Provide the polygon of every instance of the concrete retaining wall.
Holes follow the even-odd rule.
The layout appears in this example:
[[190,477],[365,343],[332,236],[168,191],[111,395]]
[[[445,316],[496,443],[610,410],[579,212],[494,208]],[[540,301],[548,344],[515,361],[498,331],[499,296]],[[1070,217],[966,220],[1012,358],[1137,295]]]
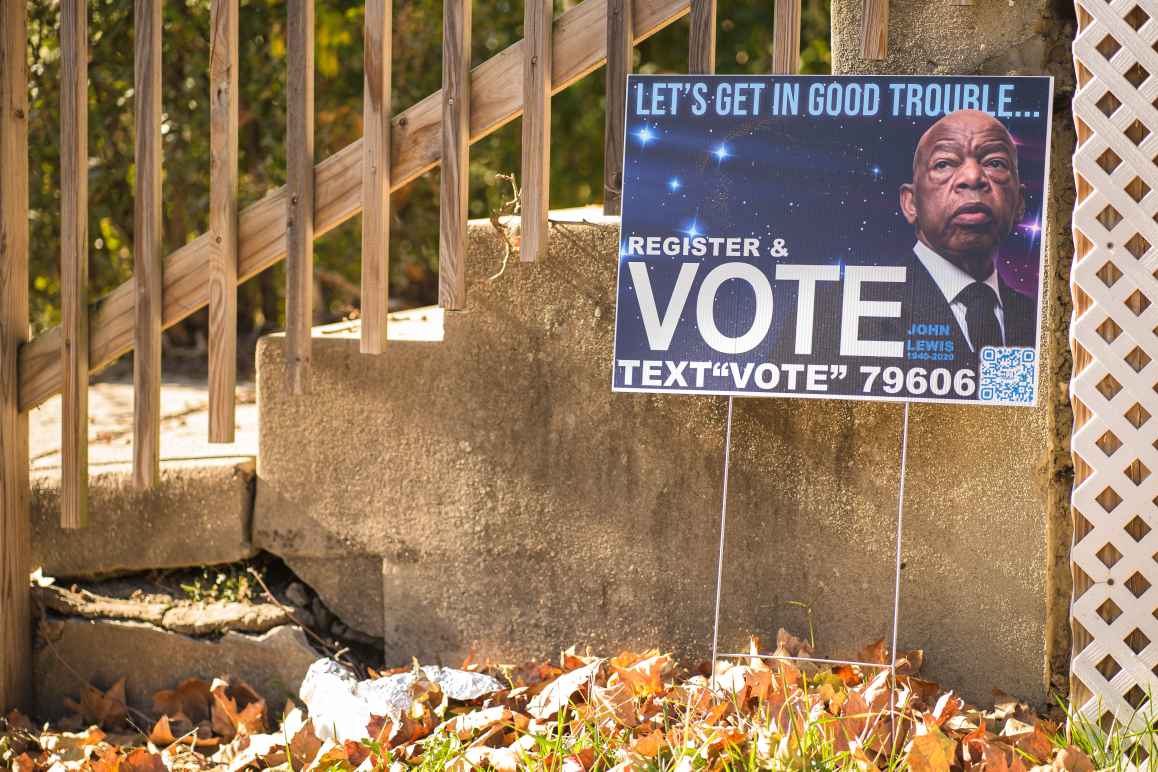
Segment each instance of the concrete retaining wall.
[[[388,664],[403,664],[412,656],[458,658],[470,648],[506,660],[550,655],[575,642],[609,652],[621,647],[670,646],[691,660],[710,653],[725,399],[612,394],[609,388],[618,230],[616,220],[553,226],[548,257],[536,265],[509,264],[499,277],[503,244],[487,223],[470,226],[469,311],[445,315],[444,341],[394,340],[379,358],[358,354],[357,325],[315,330],[310,396],[292,397],[286,392],[283,337],[264,338],[258,348],[260,439],[254,544],[329,577],[313,583],[331,609],[385,637]],[[736,404],[721,643],[725,651],[745,646],[749,632],[771,639],[780,625],[805,632],[809,608],[821,652],[845,657],[890,630],[900,405],[741,398]],[[994,687],[1044,701],[1053,641],[1046,619],[1052,555],[1045,528],[1051,500],[1041,472],[1053,456],[1049,403],[1034,410],[913,405],[900,646],[926,648],[933,676],[984,702]],[[431,311],[420,336],[436,338],[442,315]]]

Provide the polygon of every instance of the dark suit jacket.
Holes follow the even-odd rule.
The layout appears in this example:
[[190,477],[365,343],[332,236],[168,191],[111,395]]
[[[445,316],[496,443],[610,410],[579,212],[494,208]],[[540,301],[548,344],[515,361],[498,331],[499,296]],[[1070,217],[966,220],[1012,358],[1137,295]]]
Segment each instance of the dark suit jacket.
[[[914,255],[909,264],[911,294],[909,324],[950,324],[954,334],[953,339],[958,350],[969,354],[969,345],[946,299],[920,260]],[[1013,290],[999,276],[998,280],[1004,319],[1005,345],[1032,347],[1037,343],[1037,314],[1034,300]]]

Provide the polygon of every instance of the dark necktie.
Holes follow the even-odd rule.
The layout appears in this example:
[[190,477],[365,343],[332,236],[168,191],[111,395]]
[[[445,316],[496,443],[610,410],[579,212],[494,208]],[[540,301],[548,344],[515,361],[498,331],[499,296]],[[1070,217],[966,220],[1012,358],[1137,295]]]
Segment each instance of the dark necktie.
[[996,294],[990,286],[982,282],[973,282],[958,294],[955,300],[966,305],[966,322],[968,337],[975,352],[979,352],[985,346],[1003,346],[1003,335],[995,311],[997,300]]

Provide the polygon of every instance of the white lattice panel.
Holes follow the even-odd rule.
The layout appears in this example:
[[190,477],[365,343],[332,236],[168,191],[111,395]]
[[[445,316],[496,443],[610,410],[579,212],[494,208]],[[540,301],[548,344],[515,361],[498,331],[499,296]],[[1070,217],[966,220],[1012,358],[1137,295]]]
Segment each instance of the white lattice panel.
[[1158,474],[1158,380],[1158,219],[1158,0],[1076,0],[1079,31],[1073,47],[1078,84],[1073,106],[1079,144],[1073,160],[1078,190],[1073,222],[1076,254],[1070,279],[1075,308],[1070,332],[1075,368],[1070,390],[1076,419],[1072,445],[1075,464],[1072,626],[1073,630],[1072,697],[1084,715],[1108,728],[1111,720],[1139,724],[1158,710]]

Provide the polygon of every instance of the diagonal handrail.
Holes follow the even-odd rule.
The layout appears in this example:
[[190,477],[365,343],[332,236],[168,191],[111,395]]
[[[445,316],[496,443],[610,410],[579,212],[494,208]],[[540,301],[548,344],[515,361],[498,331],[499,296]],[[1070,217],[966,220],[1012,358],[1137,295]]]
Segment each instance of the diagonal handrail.
[[[522,114],[523,55],[521,39],[472,70],[470,141],[474,144]],[[607,0],[586,0],[555,20],[552,65],[552,93],[558,93],[599,67],[606,59],[605,33]],[[399,114],[393,119],[391,189],[397,190],[438,165],[441,151],[441,90]],[[315,238],[320,237],[361,211],[362,149],[360,138],[315,166]],[[240,212],[237,281],[243,282],[286,257],[286,195],[284,186]],[[208,304],[210,238],[203,234],[164,258],[162,326],[167,329]],[[90,313],[90,370],[95,372],[133,348],[134,284],[132,278],[104,297]],[[27,411],[60,391],[62,383],[61,327],[53,327],[20,348],[20,410]],[[688,13],[690,0],[634,0],[634,41],[642,41]]]

